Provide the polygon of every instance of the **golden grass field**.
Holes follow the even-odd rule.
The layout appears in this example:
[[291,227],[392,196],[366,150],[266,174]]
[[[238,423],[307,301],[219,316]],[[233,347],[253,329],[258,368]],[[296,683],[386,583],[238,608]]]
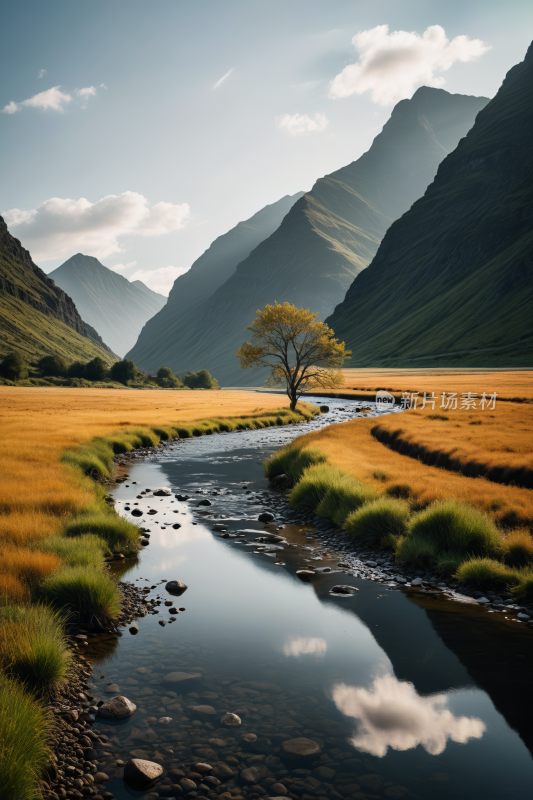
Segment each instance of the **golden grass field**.
[[533,401],[533,370],[526,370],[452,369],[425,369],[420,370],[388,369],[342,369],[346,381],[342,391],[359,390],[375,392],[377,388],[393,392],[433,392],[437,395],[441,395],[443,391],[460,393],[467,392],[491,394],[496,391],[502,399],[518,398]]
[[533,412],[529,405],[506,402],[497,405],[494,411],[451,411],[444,414],[448,419],[430,419],[443,412],[408,410],[398,415],[384,416],[379,419],[360,419],[328,427],[305,435],[297,440],[299,446],[317,448],[326,455],[330,464],[382,493],[406,495],[415,506],[422,507],[436,500],[454,498],[474,506],[489,515],[502,527],[533,526],[533,492],[527,488],[495,482],[482,477],[470,477],[452,469],[427,465],[417,458],[395,451],[372,435],[372,429],[377,426],[388,431],[402,430],[405,441],[424,444],[430,449],[456,454],[458,465],[476,462],[501,466],[524,466],[531,470],[533,463],[531,451]]
[[0,540],[2,544],[0,593],[15,602],[28,600],[30,584],[56,570],[59,562],[55,555],[30,549],[33,542],[59,533],[66,518],[80,511],[95,499],[91,484],[60,461],[64,450],[77,448],[95,438],[131,429],[184,424],[216,417],[259,417],[280,408],[280,396],[241,391],[208,391],[136,390],[0,387],[0,451],[2,455],[2,474],[0,482]]

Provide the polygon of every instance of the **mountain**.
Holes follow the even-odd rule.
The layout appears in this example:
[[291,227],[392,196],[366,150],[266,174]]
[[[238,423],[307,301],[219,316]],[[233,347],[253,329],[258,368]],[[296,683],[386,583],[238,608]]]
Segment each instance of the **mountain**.
[[95,258],[78,253],[48,275],[73,298],[81,315],[93,325],[115,352],[122,356],[134,345],[144,324],[165,305],[167,298],[151,290],[140,281],[132,283],[122,276],[104,266]]
[[[203,287],[203,303],[191,312],[178,305],[171,292],[165,313],[157,316],[145,327],[130,357],[149,370],[163,363],[178,372],[205,367],[225,385],[250,385],[264,380],[265,371],[241,371],[234,352],[249,335],[245,328],[253,321],[256,310],[268,303],[289,301],[319,312],[319,318],[325,319],[343,298],[354,277],[366,267],[374,255],[387,228],[419,198],[433,178],[441,161],[473,124],[476,114],[488,103],[487,99],[451,94],[439,89],[421,87],[410,100],[403,100],[395,106],[389,120],[368,151],[356,161],[317,181],[311,190],[294,204],[275,232],[257,246],[218,289]],[[174,316],[172,331],[166,331],[163,320]]]
[[184,315],[194,318],[197,306],[208,297],[230,277],[238,264],[248,256],[253,249],[276,230],[284,217],[297,200],[303,196],[303,191],[292,196],[285,196],[275,203],[266,206],[247,220],[239,223],[227,233],[217,238],[203,254],[193,264],[185,274],[177,278],[169,295],[169,302],[159,314],[145,326],[137,344],[127,355],[140,365],[151,364],[145,369],[154,370],[163,365],[167,366],[167,341],[176,342],[183,334]]
[[29,252],[23,248],[19,240],[10,234],[4,219],[0,216],[0,355],[4,355],[14,349],[18,350],[30,361],[49,354],[60,355],[68,360],[80,360],[87,361],[99,356],[111,364],[117,359],[96,331],[81,318],[72,299],[50,279],[32,260]]
[[533,152],[533,44],[523,62],[511,68],[495,98],[480,112],[472,129],[440,166],[434,181],[410,210],[391,226],[370,266],[356,278],[343,301],[327,321],[353,351],[352,366],[363,366],[531,366],[533,359]]

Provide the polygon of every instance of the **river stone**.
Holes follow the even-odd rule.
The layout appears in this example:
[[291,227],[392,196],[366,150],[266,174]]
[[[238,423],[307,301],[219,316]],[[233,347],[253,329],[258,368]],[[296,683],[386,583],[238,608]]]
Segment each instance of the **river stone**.
[[186,584],[178,580],[170,580],[165,586],[166,591],[174,595],[179,596],[183,594],[186,590],[188,588]]
[[250,743],[255,742],[257,739],[257,735],[256,735],[252,733],[246,733],[248,734],[243,734],[241,737],[245,742]]
[[143,515],[143,511],[137,508],[134,508],[131,512],[132,516],[136,516],[138,517]]
[[178,671],[169,673],[162,679],[162,683],[170,686],[174,685],[178,686],[200,679],[202,676],[198,673],[189,673]]
[[179,782],[179,784],[185,792],[194,791],[195,791],[197,787],[195,782],[188,778],[181,778]]
[[281,746],[281,752],[284,757],[296,759],[320,755],[321,751],[321,748],[315,741],[301,737],[299,738],[291,739],[283,742]]
[[274,520],[274,516],[272,513],[268,512],[262,512],[258,517],[258,521],[263,522],[269,522],[273,520]]
[[199,500],[198,506],[210,506],[213,504],[208,499],[204,499],[200,501]]
[[294,483],[292,478],[285,473],[272,477],[271,484],[272,488],[284,491],[292,487]]
[[209,705],[192,705],[188,707],[191,711],[197,714],[208,715],[212,715],[216,714],[215,708]]
[[221,720],[221,724],[231,727],[236,726],[241,726],[241,721],[240,717],[235,714],[228,712],[223,716]]
[[124,719],[132,715],[136,709],[138,707],[124,696],[118,696],[113,698],[99,707],[98,714],[100,717],[116,719]]
[[313,774],[316,778],[320,779],[320,778],[328,780],[332,780],[337,771],[325,765],[321,765],[313,770]]
[[241,770],[240,774],[240,778],[244,781],[250,784],[258,784],[261,779],[261,773],[257,768],[252,766]]
[[160,778],[164,771],[162,766],[154,762],[142,759],[131,759],[124,765],[124,780],[133,788],[137,787],[142,788],[146,787]]
[[204,762],[195,763],[193,768],[195,772],[199,773],[202,775],[204,775],[212,771],[212,769],[213,769],[211,765]]
[[160,724],[167,725],[171,723],[173,718],[169,717],[162,717],[158,719],[158,723]]
[[156,490],[153,493],[154,496],[170,496],[172,495],[172,491],[168,488],[160,488]]
[[275,783],[270,787],[271,791],[275,793],[277,797],[282,796],[287,796],[288,792],[285,786],[281,783]]
[[110,694],[116,693],[120,691],[119,688],[118,684],[113,684],[106,685],[105,692],[108,693],[112,693]]
[[229,765],[222,761],[218,761],[213,771],[216,777],[222,778],[223,780],[227,780],[235,776],[234,772]]
[[350,595],[354,594],[360,590],[350,585],[335,585],[329,592],[333,594],[344,595]]

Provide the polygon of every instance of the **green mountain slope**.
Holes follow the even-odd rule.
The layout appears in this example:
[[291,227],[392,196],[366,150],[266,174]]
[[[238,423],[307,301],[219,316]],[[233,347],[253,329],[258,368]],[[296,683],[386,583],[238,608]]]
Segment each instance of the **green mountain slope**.
[[[252,322],[256,310],[276,300],[293,302],[298,306],[309,307],[324,319],[343,298],[354,277],[368,265],[389,225],[410,207],[432,180],[441,161],[473,124],[476,114],[489,101],[485,98],[451,95],[443,90],[421,87],[411,99],[398,102],[382,131],[375,139],[369,151],[351,164],[317,181],[312,190],[295,203],[277,230],[250,253],[223,285],[191,313],[184,310],[181,319],[177,316],[171,335],[159,336],[157,348],[152,346],[161,314],[146,326],[130,356],[147,369],[153,369],[162,362],[179,372],[204,366],[225,385],[249,385],[264,380],[264,372],[240,371],[234,350],[248,337],[246,326]],[[165,314],[178,313],[171,294]]]
[[273,233],[296,201],[304,195],[300,192],[292,196],[285,196],[275,203],[266,206],[246,221],[239,223],[227,233],[217,238],[203,254],[194,262],[189,271],[176,280],[170,293],[167,304],[144,328],[136,345],[128,354],[135,362],[149,370],[154,370],[163,365],[168,365],[168,342],[176,343],[182,337],[185,318],[195,320],[197,307],[230,277],[240,262],[261,242]]
[[81,318],[72,299],[61,289],[54,284],[38,266],[34,264],[28,251],[22,247],[20,241],[10,234],[4,220],[0,216],[0,356],[14,349],[19,349],[30,361],[47,354],[58,354],[69,360],[89,360],[97,356],[104,358],[109,364],[117,359],[94,329]]
[[355,353],[350,365],[395,366],[531,366],[533,359],[533,141],[533,44],[524,61],[510,70],[496,96],[477,117],[474,127],[440,166],[436,178],[423,197],[389,229],[370,267],[355,279],[344,300],[327,321]]
[[150,290],[144,284],[140,287],[123,277],[104,266],[95,258],[78,253],[48,275],[59,286],[72,297],[81,315],[93,326],[116,353],[122,356],[134,345],[144,324],[165,305],[167,298]]

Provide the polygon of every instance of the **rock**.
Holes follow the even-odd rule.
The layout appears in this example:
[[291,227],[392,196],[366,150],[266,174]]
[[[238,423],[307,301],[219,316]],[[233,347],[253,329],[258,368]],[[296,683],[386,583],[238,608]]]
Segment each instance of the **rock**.
[[157,623],[161,626],[165,626],[166,624],[167,623],[163,620],[159,620],[159,623]]
[[257,739],[257,735],[256,735],[252,733],[246,733],[248,734],[243,734],[241,737],[245,742],[250,743],[255,742]]
[[182,778],[179,780],[179,784],[185,792],[195,791],[197,787],[195,782],[188,778]]
[[240,778],[244,781],[250,784],[258,784],[261,779],[261,773],[257,768],[252,766],[241,770],[240,774]]
[[277,796],[287,796],[288,792],[286,788],[283,784],[279,783],[274,783],[270,788],[273,793]]
[[176,523],[172,525],[172,528],[175,529],[179,529],[181,528],[181,524],[177,523]]
[[321,752],[321,748],[315,741],[301,737],[299,738],[291,739],[283,742],[281,746],[281,755],[287,758],[296,759],[312,757],[319,755]]
[[98,712],[98,716],[105,718],[118,719],[124,719],[132,715],[136,709],[138,707],[124,696],[117,696],[100,706]]
[[198,506],[210,506],[213,504],[208,499],[204,499],[200,501],[199,501],[197,505]]
[[129,629],[130,634],[135,635],[139,632],[139,629],[137,625],[132,625]]
[[213,771],[215,775],[223,780],[227,780],[235,776],[234,772],[229,765],[222,761],[218,761]]
[[328,413],[330,409],[329,406],[325,405],[321,405],[319,408],[321,413]]
[[269,522],[273,520],[274,520],[274,516],[272,513],[268,512],[262,512],[258,517],[258,521],[263,522]]
[[140,542],[141,546],[145,547],[149,545],[150,544],[150,540],[146,538],[144,538],[140,540]]
[[171,614],[175,614],[179,613],[177,608],[173,607],[169,608],[169,613]]
[[93,775],[94,781],[96,783],[104,783],[108,781],[109,777],[106,773],[99,771]]
[[491,601],[487,598],[483,596],[479,598],[477,598],[477,603],[479,604],[486,605],[490,604]]
[[129,784],[132,788],[143,788],[148,786],[160,778],[164,771],[162,766],[154,762],[142,759],[131,759],[124,765],[124,781]]
[[419,576],[411,581],[411,585],[415,587],[417,586],[421,586],[422,584],[422,580]]
[[312,570],[301,569],[296,571],[296,575],[300,580],[307,581],[311,580],[311,578],[316,577],[316,573]]
[[525,613],[518,613],[517,618],[518,619],[524,621],[529,621],[531,618],[531,616]]
[[158,723],[161,724],[166,725],[170,724],[171,721],[172,723],[172,718],[170,717],[162,717],[158,719]]
[[216,714],[215,708],[209,705],[192,705],[187,707],[196,714],[205,715],[212,715]]
[[366,561],[366,565],[370,567],[375,567],[377,566],[377,562],[376,561],[368,560],[370,561]]
[[131,515],[134,516],[139,517],[143,515],[143,511],[137,508],[135,508],[131,511]]
[[153,515],[157,514],[157,510],[153,509],[151,509],[146,513],[149,515]]
[[202,776],[212,771],[212,769],[213,769],[211,765],[204,762],[200,762],[194,765],[194,771],[201,774]]
[[271,482],[271,487],[274,489],[283,491],[293,487],[294,483],[293,479],[289,476],[285,474],[281,474],[272,478]]
[[349,585],[335,585],[330,591],[330,593],[340,595],[352,595],[359,591],[357,588]]
[[178,580],[172,580],[167,582],[165,586],[166,591],[173,595],[177,596],[181,596],[187,589],[187,585],[182,582]]
[[189,499],[189,496],[186,495],[176,494],[175,497],[178,501],[183,502]]
[[179,672],[175,672],[169,673],[161,680],[163,684],[171,686],[175,685],[180,687],[185,684],[192,682],[201,678],[202,676],[198,673],[189,673],[177,671]]
[[160,497],[166,496],[170,496],[172,495],[172,491],[170,489],[166,488],[160,488],[156,490],[153,493],[154,496],[162,496]]
[[325,765],[322,765],[313,770],[313,774],[315,777],[324,779],[328,780],[332,780],[337,771]]
[[223,716],[221,720],[221,724],[231,727],[237,726],[241,726],[241,721],[240,717],[235,714],[228,712]]
[[181,778],[185,777],[185,773],[180,769],[177,768],[173,768],[169,770],[168,775],[172,780],[178,782]]

